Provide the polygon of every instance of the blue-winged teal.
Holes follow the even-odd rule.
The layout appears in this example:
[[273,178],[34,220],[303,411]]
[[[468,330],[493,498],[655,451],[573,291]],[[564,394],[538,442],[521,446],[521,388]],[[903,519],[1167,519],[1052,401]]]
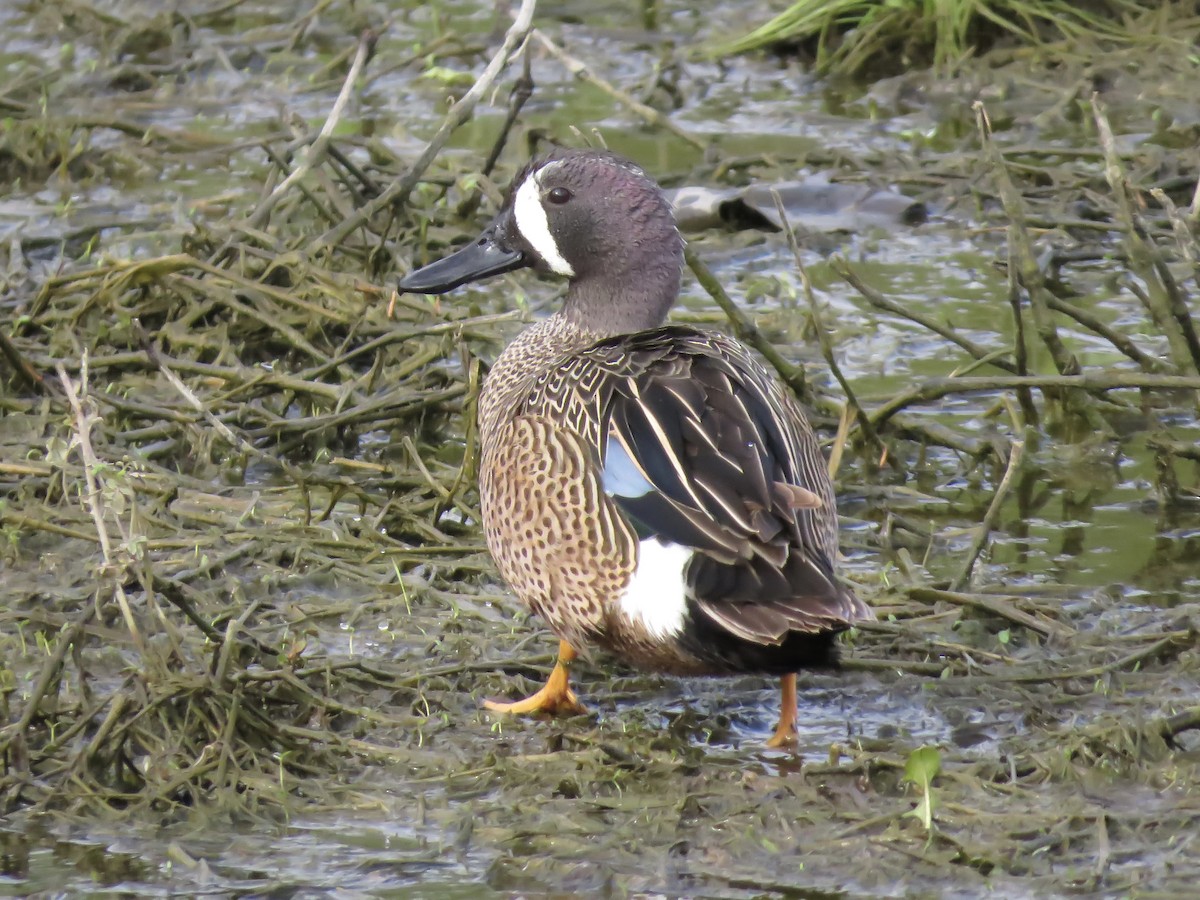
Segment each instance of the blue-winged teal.
[[570,279],[563,309],[522,332],[501,354],[486,379],[479,402],[482,513],[487,542],[503,577],[560,638],[558,661],[545,687],[519,703],[485,703],[492,710],[570,712],[582,709],[568,683],[568,666],[582,646],[599,645],[637,667],[686,676],[756,672],[782,676],[782,709],[770,746],[795,742],[796,670],[836,664],[835,635],[857,621],[874,618],[869,608],[835,580],[837,525],[833,488],[816,439],[799,405],[742,344],[720,334],[663,323],[680,290],[683,245],[664,194],[637,166],[607,151],[558,150],[521,170],[498,217],[472,244],[400,280],[401,291],[437,294],[491,275],[530,265]]

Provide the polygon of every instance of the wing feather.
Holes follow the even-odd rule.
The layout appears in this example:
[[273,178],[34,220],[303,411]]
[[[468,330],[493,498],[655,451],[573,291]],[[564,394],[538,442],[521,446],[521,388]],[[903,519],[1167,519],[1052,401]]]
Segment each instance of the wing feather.
[[671,326],[603,341],[567,359],[557,371],[566,383],[588,384],[593,394],[575,407],[595,410],[596,420],[588,425],[595,437],[601,484],[643,539],[650,535],[697,550],[685,573],[695,607],[728,633],[759,644],[779,644],[792,632],[826,632],[872,616],[870,610],[836,581],[837,527],[832,485],[820,449],[799,405],[747,350],[730,339],[685,327]]

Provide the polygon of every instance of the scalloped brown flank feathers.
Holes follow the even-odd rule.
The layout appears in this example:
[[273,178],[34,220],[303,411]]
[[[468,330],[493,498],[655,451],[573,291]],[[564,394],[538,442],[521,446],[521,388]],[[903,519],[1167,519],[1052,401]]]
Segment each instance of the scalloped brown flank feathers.
[[796,670],[836,666],[835,634],[873,615],[869,608],[836,580],[837,524],[833,487],[815,436],[797,402],[746,348],[731,338],[689,327],[662,324],[679,293],[683,246],[668,204],[657,185],[634,164],[604,150],[559,150],[526,166],[518,175],[503,209],[475,243],[402,279],[401,290],[439,293],[468,282],[527,265],[569,275],[570,285],[562,310],[525,330],[504,350],[489,374],[480,397],[481,503],[486,540],[500,571],[519,598],[560,636],[560,658],[545,688],[521,702],[484,704],[494,710],[570,712],[582,709],[568,685],[567,668],[579,649],[599,645],[639,668],[681,675],[757,672],[782,676],[783,706],[771,746],[795,742]]

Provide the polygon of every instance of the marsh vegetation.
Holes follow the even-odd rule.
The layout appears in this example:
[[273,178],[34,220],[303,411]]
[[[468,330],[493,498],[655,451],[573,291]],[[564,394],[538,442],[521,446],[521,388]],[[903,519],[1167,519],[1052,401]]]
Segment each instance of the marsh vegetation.
[[[716,62],[693,50],[730,37],[728,4],[655,4],[654,29],[632,31],[629,9],[573,3],[539,15],[523,52],[511,18],[482,3],[388,5],[233,2],[165,13],[153,2],[14,4],[0,11],[0,505],[4,602],[0,612],[0,791],[5,890],[349,891],[450,896],[552,892],[718,896],[1090,892],[1169,897],[1197,880],[1200,556],[1200,346],[1196,333],[1200,144],[1195,57],[1082,32],[1042,53],[1005,42],[948,78],[922,68],[870,83],[815,78],[792,58],[748,54]],[[800,755],[762,752],[773,709],[769,680],[672,681],[629,672],[603,658],[581,665],[578,686],[593,715],[564,721],[490,719],[476,704],[543,679],[554,644],[498,584],[477,529],[472,405],[484,367],[525,320],[554,306],[561,285],[524,275],[440,301],[393,296],[396,275],[476,232],[511,173],[545,139],[606,141],[673,187],[774,184],[815,175],[899,191],[928,210],[924,221],[832,232],[715,229],[689,237],[694,264],[678,319],[732,330],[759,348],[810,405],[838,470],[846,573],[881,618],[847,637],[845,673],[804,680]],[[1161,22],[1159,49],[1197,38],[1195,21]]]

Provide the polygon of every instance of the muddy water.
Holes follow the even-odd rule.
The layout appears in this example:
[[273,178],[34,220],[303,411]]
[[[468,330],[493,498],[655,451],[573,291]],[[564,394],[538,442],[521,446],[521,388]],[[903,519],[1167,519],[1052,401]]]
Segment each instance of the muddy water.
[[[256,822],[205,807],[161,821],[148,814],[82,823],[65,815],[15,816],[0,831],[4,862],[0,893],[453,897],[508,896],[1040,896],[1069,891],[1153,889],[1196,864],[1194,771],[1184,754],[1134,768],[1064,751],[1093,725],[1158,714],[1196,698],[1195,667],[1166,673],[1149,688],[1100,671],[1061,689],[1045,682],[1001,689],[957,675],[934,681],[882,671],[807,678],[802,698],[805,760],[757,748],[774,719],[774,691],[760,679],[668,682],[632,674],[604,662],[581,666],[580,685],[596,715],[568,723],[487,720],[463,691],[515,693],[518,671],[498,672],[507,654],[533,679],[544,644],[485,581],[477,605],[429,602],[405,619],[379,598],[363,598],[359,613],[317,626],[331,656],[357,654],[418,671],[429,667],[429,646],[405,628],[439,633],[437,666],[473,656],[472,635],[489,635],[486,656],[498,669],[433,683],[412,710],[381,694],[384,713],[425,717],[421,734],[381,730],[376,741],[396,746],[394,758],[351,761],[322,788],[320,805],[295,795]],[[341,86],[321,66],[352,46],[362,16],[389,22],[342,132],[414,157],[435,129],[448,94],[464,89],[448,73],[475,73],[495,22],[489,3],[451,3],[420,11],[334,4],[294,31],[309,5],[245,4],[211,24],[162,19],[155,4],[122,3],[63,19],[31,5],[0,8],[0,68],[14,78],[36,67],[61,72],[60,115],[105,115],[188,136],[189,151],[154,154],[110,131],[95,132],[79,171],[11,179],[0,198],[0,238],[23,241],[25,262],[37,276],[91,251],[127,257],[174,251],[195,225],[213,229],[246,211],[263,183],[261,141],[284,139],[287,115],[319,125]],[[574,81],[554,60],[538,57],[522,128],[599,130],[606,142],[671,183],[705,180],[718,162],[751,157],[756,178],[788,180],[799,167],[899,186],[930,206],[928,224],[805,239],[804,252],[844,372],[867,405],[894,395],[910,381],[955,372],[965,361],[924,328],[876,312],[833,273],[828,254],[843,254],[864,279],[906,308],[945,320],[991,348],[1012,340],[1002,233],[976,203],[970,100],[983,95],[994,118],[1014,121],[1000,142],[1093,151],[1091,131],[1065,117],[1035,118],[1059,100],[1058,86],[983,67],[950,84],[915,75],[874,86],[827,85],[769,59],[685,63],[662,74],[679,82],[674,121],[713,146],[708,159],[687,144],[647,129],[598,91]],[[1200,600],[1200,515],[1156,503],[1154,463],[1135,424],[1123,441],[1043,442],[1000,515],[994,549],[976,572],[974,586],[1042,597],[1082,632],[1103,628],[1123,637],[1186,627]],[[976,470],[950,451],[929,448],[909,484],[850,459],[842,474],[848,574],[886,611],[906,612],[885,586],[900,579],[896,552],[876,539],[883,517],[877,488],[921,490],[903,511],[929,529],[924,546],[908,548],[920,580],[953,577],[994,486],[995,472]],[[820,385],[833,384],[812,339],[789,248],[779,235],[717,232],[694,242],[770,337]],[[657,59],[625,4],[558,4],[542,24],[603,76],[635,94],[652,84]],[[1155,109],[1184,122],[1196,112],[1187,81],[1170,72],[1123,85],[1108,101],[1130,146],[1155,130]],[[954,840],[925,844],[905,816],[916,796],[898,784],[908,751],[925,743],[942,747],[948,766],[943,815]],[[164,41],[186,28],[194,65],[139,86],[91,77]],[[1143,320],[1114,263],[1098,260],[1074,276],[1096,314],[1118,324]],[[994,395],[964,395],[914,409],[912,413],[973,436],[995,429]],[[1034,642],[969,628],[929,642],[930,661],[952,642],[988,660],[1028,656]],[[728,8],[664,3],[663,27],[682,45],[714,35]],[[456,136],[452,152],[476,160],[503,119],[503,94]],[[450,20],[465,52],[436,59],[442,76],[430,78],[411,50],[442,33]],[[718,323],[711,300],[689,280],[679,317]],[[1088,365],[1118,364],[1112,347],[1078,335],[1075,348]],[[552,298],[554,287],[525,279],[535,309]],[[501,298],[484,287],[463,298],[499,312]],[[1194,419],[1181,413],[1173,438],[1200,441]],[[846,748],[855,744],[873,754],[869,767]],[[999,776],[1019,764],[1030,783]],[[304,586],[311,600],[322,599],[318,580]],[[1138,839],[1156,828],[1179,839]],[[355,602],[329,586],[329,603]],[[1143,334],[1146,348],[1163,351],[1154,333]],[[1153,81],[1152,109],[1139,98]]]

